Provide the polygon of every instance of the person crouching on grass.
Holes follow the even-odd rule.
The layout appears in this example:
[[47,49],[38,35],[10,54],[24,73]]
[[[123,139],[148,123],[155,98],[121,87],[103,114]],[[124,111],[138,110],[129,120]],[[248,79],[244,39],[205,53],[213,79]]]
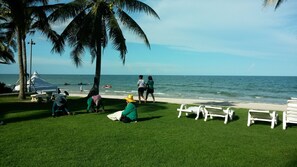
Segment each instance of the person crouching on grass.
[[100,107],[102,108],[102,112],[104,112],[104,107],[102,102],[101,97],[100,95],[95,95],[93,96],[88,98],[87,103],[88,107],[87,105],[87,112],[97,112],[95,113],[99,112]]
[[54,100],[52,107],[52,117],[54,117],[58,116],[58,113],[62,113],[63,114],[68,113],[66,114],[70,115],[70,113],[67,106],[67,101],[66,97],[70,94],[66,91],[64,91],[64,94],[57,94],[53,95],[52,99]]
[[118,111],[114,113],[107,115],[108,118],[114,121],[121,121],[125,123],[133,122],[131,121],[137,122],[138,116],[137,109],[134,103],[135,102],[137,102],[133,99],[133,95],[127,95],[129,96],[125,98],[127,104],[124,110],[120,111]]

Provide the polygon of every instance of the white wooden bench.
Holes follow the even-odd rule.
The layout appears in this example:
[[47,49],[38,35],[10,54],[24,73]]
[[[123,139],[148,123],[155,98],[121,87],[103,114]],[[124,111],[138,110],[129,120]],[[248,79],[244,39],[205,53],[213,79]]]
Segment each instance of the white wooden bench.
[[178,112],[179,110],[178,118],[180,118],[183,112],[187,114],[186,115],[187,117],[189,113],[193,113],[197,115],[196,116],[195,120],[196,120],[200,117],[199,116],[201,112],[204,116],[203,107],[204,106],[192,106],[188,107],[187,104],[181,104],[180,108],[177,109]]
[[261,110],[250,109],[248,112],[248,118],[247,125],[248,127],[253,123],[256,121],[261,121],[270,122],[271,124],[271,129],[273,129],[276,124],[277,126],[277,118],[278,116],[276,112],[275,111]]
[[32,95],[31,96],[31,102],[42,102],[43,100],[47,100],[48,102],[48,96],[45,94],[34,94]]
[[287,126],[288,122],[289,123],[297,124],[297,98],[291,98],[293,99],[286,101],[288,102],[287,106],[287,110],[283,112],[283,129],[285,130]]
[[204,109],[205,117],[204,121],[207,121],[208,117],[210,117],[210,119],[213,119],[213,117],[220,117],[224,118],[224,124],[227,124],[229,118],[231,121],[233,118],[234,111],[229,108],[231,107],[229,107],[226,109],[224,109],[221,107],[205,106]]

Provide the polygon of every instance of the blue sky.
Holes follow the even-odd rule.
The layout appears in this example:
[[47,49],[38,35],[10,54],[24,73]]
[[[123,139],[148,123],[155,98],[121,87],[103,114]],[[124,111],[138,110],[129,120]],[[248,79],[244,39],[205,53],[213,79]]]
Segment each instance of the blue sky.
[[[163,0],[144,1],[151,6],[159,15],[161,19],[155,19],[144,14],[140,14],[136,15],[135,19],[146,33],[151,44],[151,49],[149,49],[135,36],[124,29],[127,42],[128,52],[126,56],[126,63],[123,65],[118,52],[114,51],[111,46],[106,49],[103,54],[102,65],[102,74],[133,74],[156,75],[240,75],[297,76],[297,1],[291,0],[286,1],[275,11],[273,7],[263,7],[263,0],[229,0],[225,1],[219,0],[185,0],[181,1]],[[66,48],[66,51],[61,55],[51,53],[51,43],[44,37],[37,33],[32,37],[28,37],[28,42],[31,38],[37,43],[33,47],[33,66],[32,70],[42,74],[94,74],[95,68],[95,63],[91,64],[90,56],[88,50],[86,50],[82,66],[78,68],[75,66],[69,56],[70,48]],[[18,74],[18,63],[11,65],[0,65],[0,74]],[[57,30],[61,30],[66,23],[60,23],[53,26]],[[29,56],[29,44],[27,50]]]

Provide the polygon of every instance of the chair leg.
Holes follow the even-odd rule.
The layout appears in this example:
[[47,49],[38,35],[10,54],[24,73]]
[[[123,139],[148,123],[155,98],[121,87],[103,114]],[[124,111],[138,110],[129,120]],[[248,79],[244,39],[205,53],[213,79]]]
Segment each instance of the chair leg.
[[250,113],[248,113],[248,117],[247,126],[249,127],[251,123],[251,117]]
[[207,121],[208,114],[206,112],[205,115],[204,121]]
[[195,119],[196,120],[199,118],[200,112],[201,111],[197,111],[197,115]]
[[178,118],[182,117],[181,116],[183,108],[184,109],[186,109],[186,104],[181,104],[180,109],[179,107],[179,111]]
[[234,120],[233,119],[234,110],[230,110],[229,114],[230,120]]
[[286,130],[286,112],[283,112],[283,130]]
[[225,117],[224,125],[225,124],[227,124],[228,120],[228,113]]
[[178,118],[180,118],[182,113],[182,111],[180,109],[178,116]]

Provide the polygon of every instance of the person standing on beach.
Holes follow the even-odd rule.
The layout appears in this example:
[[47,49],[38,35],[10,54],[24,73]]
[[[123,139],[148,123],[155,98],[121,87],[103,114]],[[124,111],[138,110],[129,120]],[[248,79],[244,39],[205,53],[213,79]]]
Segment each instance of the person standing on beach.
[[81,84],[80,88],[80,92],[83,92],[83,86]]
[[137,83],[138,89],[138,93],[139,105],[141,102],[141,98],[143,98],[146,103],[146,98],[145,100],[143,93],[144,95],[145,87],[145,81],[143,79],[143,75],[139,75],[139,79]]
[[148,96],[150,93],[153,99],[153,102],[155,102],[155,98],[153,92],[154,94],[154,82],[152,76],[148,76],[148,80],[146,85],[146,89],[147,88],[145,101],[147,101]]

